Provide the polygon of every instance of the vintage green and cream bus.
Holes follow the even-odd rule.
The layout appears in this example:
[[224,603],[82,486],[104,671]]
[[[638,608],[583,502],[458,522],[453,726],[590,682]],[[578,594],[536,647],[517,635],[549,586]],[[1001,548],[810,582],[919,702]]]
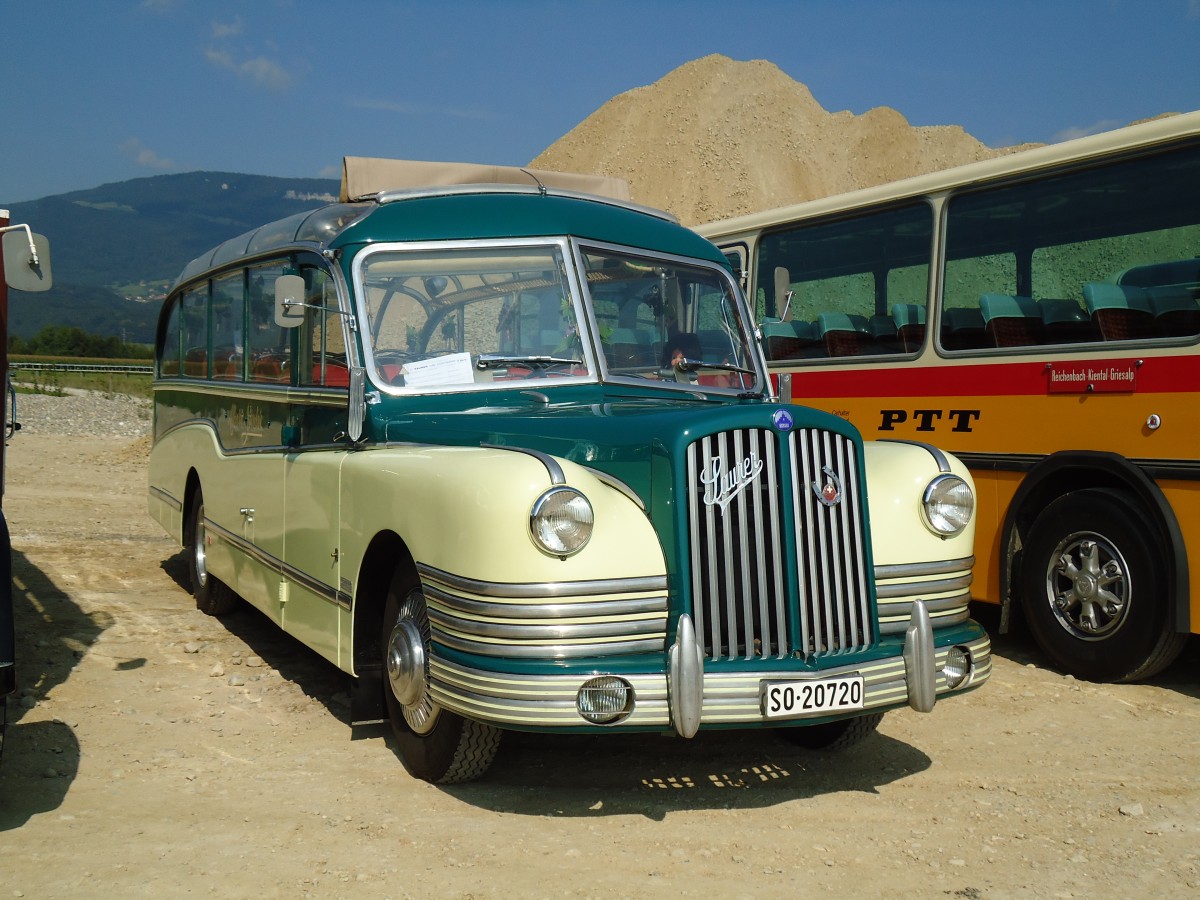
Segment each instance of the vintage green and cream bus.
[[341,201],[235,237],[188,264],[162,308],[157,340],[149,511],[185,548],[197,605],[208,614],[225,614],[242,598],[351,676],[354,722],[390,720],[402,762],[415,777],[447,783],[476,777],[492,762],[502,730],[587,732],[664,731],[691,738],[699,729],[776,727],[804,746],[842,746],[871,733],[887,710],[905,705],[928,712],[940,697],[976,688],[991,674],[989,637],[968,615],[973,561],[973,483],[963,464],[929,445],[906,441],[864,443],[853,426],[835,416],[776,401],[743,295],[720,251],[665,213],[630,204],[624,182],[538,172],[347,159]]

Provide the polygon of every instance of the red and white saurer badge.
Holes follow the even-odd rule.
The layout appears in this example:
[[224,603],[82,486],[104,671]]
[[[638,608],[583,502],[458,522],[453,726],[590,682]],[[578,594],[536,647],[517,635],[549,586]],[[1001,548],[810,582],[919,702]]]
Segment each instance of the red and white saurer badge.
[[828,466],[824,466],[821,471],[825,478],[824,484],[818,481],[812,482],[812,488],[819,501],[827,507],[831,507],[839,503],[842,498],[842,488],[840,480],[835,472]]

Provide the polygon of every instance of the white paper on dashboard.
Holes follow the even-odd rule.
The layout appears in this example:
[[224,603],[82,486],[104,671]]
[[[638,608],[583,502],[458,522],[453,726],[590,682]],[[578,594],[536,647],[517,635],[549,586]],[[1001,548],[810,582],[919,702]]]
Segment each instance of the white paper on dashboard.
[[462,352],[404,364],[405,387],[473,383],[473,372],[470,353]]

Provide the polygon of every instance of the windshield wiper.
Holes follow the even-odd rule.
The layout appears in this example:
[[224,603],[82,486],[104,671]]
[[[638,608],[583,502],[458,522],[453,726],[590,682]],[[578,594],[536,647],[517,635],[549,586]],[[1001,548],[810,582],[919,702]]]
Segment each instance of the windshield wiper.
[[583,365],[583,360],[557,357],[545,355],[518,355],[486,354],[479,356],[475,364],[476,368],[482,370],[516,365],[539,369],[560,365]]
[[700,369],[717,369],[731,371],[749,375],[757,376],[757,371],[728,363],[719,363],[683,358],[673,364],[676,370],[684,372],[694,372]]

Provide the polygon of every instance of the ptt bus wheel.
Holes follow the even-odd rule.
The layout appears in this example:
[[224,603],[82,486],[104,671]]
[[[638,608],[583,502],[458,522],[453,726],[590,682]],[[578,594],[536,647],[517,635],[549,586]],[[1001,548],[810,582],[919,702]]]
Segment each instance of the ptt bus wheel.
[[433,701],[429,687],[428,668],[430,630],[424,597],[416,577],[398,569],[389,588],[381,633],[384,671],[383,685],[384,699],[397,744],[400,760],[411,775],[426,781],[445,784],[466,782],[480,776],[489,768],[497,752],[502,732],[493,726],[473,721],[442,709]]
[[185,548],[188,556],[192,590],[198,610],[208,615],[219,616],[231,612],[237,607],[240,598],[229,587],[209,573],[207,567],[207,545],[203,495],[197,488],[191,504],[191,513],[185,533]]
[[1175,632],[1165,598],[1169,572],[1151,540],[1152,528],[1131,497],[1119,492],[1080,490],[1052,501],[1032,524],[1025,541],[1019,576],[1022,607],[1035,640],[1056,667],[1076,676],[1097,681],[1129,681],[1148,677],[1164,669],[1181,651],[1187,636]]
[[807,726],[790,727],[777,729],[777,734],[788,742],[806,749],[815,750],[838,751],[854,746],[874,734],[883,718],[884,713],[874,713],[853,718]]

